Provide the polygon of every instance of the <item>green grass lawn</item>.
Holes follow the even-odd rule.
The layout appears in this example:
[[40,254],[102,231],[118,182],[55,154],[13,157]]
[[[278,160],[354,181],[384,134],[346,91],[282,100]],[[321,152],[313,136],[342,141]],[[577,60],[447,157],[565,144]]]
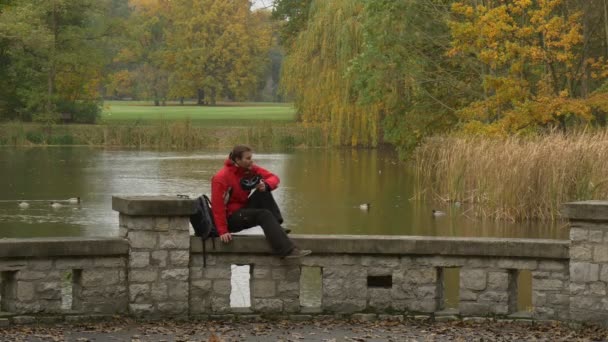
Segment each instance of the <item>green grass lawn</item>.
[[106,123],[137,122],[149,124],[162,120],[169,121],[190,119],[194,125],[222,125],[237,126],[241,124],[250,124],[254,121],[271,121],[279,123],[293,122],[295,118],[295,110],[291,104],[269,103],[221,103],[216,106],[199,106],[189,103],[182,105],[175,103],[169,103],[165,106],[154,106],[152,102],[134,101],[105,101],[101,121]]

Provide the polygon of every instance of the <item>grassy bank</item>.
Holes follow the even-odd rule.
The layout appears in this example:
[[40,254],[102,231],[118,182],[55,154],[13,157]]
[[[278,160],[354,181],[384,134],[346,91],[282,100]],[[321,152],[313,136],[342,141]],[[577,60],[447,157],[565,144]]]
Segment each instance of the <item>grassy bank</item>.
[[0,145],[20,146],[45,145],[82,145],[186,150],[201,148],[230,147],[238,143],[245,143],[260,148],[286,148],[302,146],[315,147],[327,145],[327,136],[320,126],[306,126],[295,123],[295,111],[290,104],[260,103],[221,103],[216,106],[199,106],[189,103],[183,105],[168,102],[166,106],[154,106],[151,102],[129,101],[107,101],[104,105],[103,113],[97,125],[85,125],[65,124],[46,126],[40,124],[6,123],[0,125]]
[[193,126],[248,126],[257,122],[262,121],[277,123],[288,123],[295,121],[295,110],[291,104],[275,103],[220,103],[215,106],[199,106],[192,103],[179,104],[171,102],[164,106],[154,106],[151,102],[131,101],[105,101],[100,123],[107,124],[123,124],[136,123],[146,125],[166,121],[170,122],[189,120]]
[[222,148],[231,147],[238,143],[249,144],[258,148],[274,148],[311,147],[326,146],[325,132],[319,127],[304,126],[293,123],[260,122],[254,125],[235,127],[194,126],[190,120],[170,122],[166,121],[159,121],[154,124],[142,125],[136,123],[87,125],[60,125],[46,126],[38,124],[32,124],[12,123],[0,125],[0,145],[17,146],[62,145],[85,145],[94,146],[189,150],[201,148]]
[[416,150],[413,157],[417,175],[418,197],[454,203],[461,202],[472,216],[518,221],[539,219],[544,220],[555,220],[560,218],[559,210],[562,203],[577,200],[604,199],[608,198],[608,130],[593,133],[553,134],[532,138],[513,137],[503,140],[475,138],[438,137],[429,139]]

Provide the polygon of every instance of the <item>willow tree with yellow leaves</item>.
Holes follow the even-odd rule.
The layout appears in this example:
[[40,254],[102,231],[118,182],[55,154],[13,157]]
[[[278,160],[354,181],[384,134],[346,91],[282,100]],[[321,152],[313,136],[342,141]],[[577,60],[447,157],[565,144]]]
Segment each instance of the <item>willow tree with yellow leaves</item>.
[[479,98],[458,111],[460,118],[465,121],[464,130],[470,133],[508,134],[549,126],[565,128],[570,124],[591,122],[594,118],[594,111],[606,111],[608,96],[602,91],[589,92],[589,84],[601,82],[608,76],[603,57],[587,55],[585,29],[582,9],[564,0],[496,0],[484,1],[471,0],[455,2],[452,7],[455,18],[450,23],[452,38],[452,48],[449,52],[450,57],[473,59],[478,66],[483,92]]
[[300,120],[305,124],[315,123],[324,125],[331,139],[335,144],[357,146],[375,146],[379,140],[379,122],[383,107],[374,103],[367,105],[358,104],[357,95],[353,87],[357,75],[347,73],[352,61],[361,51],[363,37],[361,23],[359,19],[364,7],[361,0],[335,0],[333,1],[313,1],[310,6],[310,14],[306,29],[301,31],[298,36],[288,48],[288,53],[283,65],[282,85],[285,91],[293,95]]
[[197,95],[199,104],[215,104],[218,99],[247,100],[252,99],[257,90],[263,87],[263,74],[268,65],[270,47],[272,42],[270,13],[263,11],[251,11],[249,0],[176,0],[171,2],[169,17],[172,24],[167,34],[167,47],[163,63],[171,70],[169,84],[171,97],[191,97]]

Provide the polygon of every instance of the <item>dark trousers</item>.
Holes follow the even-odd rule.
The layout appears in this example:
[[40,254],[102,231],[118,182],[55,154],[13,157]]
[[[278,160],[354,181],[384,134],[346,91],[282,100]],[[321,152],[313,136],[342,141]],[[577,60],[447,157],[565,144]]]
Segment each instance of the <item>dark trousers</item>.
[[280,225],[283,221],[279,208],[270,191],[255,191],[249,198],[245,207],[233,213],[228,219],[228,228],[230,232],[238,232],[259,225],[262,227],[265,236],[275,254],[282,256],[289,254],[295,247],[293,243],[288,237],[284,230]]

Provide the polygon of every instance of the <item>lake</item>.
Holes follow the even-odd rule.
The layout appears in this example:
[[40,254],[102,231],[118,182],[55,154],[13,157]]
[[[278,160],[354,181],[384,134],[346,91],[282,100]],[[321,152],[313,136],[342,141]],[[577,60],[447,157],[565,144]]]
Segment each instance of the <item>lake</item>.
[[[193,197],[210,192],[210,179],[222,165],[229,151],[214,150],[189,152],[118,150],[83,147],[44,147],[22,148],[2,147],[0,154],[0,237],[89,236],[116,236],[118,232],[118,213],[111,210],[111,196],[116,195],[169,195],[186,194]],[[467,215],[467,208],[441,203],[429,203],[411,200],[415,193],[415,176],[408,162],[400,162],[394,152],[386,150],[306,149],[286,152],[254,152],[254,159],[257,164],[272,171],[280,177],[281,184],[274,194],[283,212],[286,226],[296,233],[307,234],[365,234],[551,238],[567,238],[568,230],[564,224],[540,223],[514,223],[476,220]],[[59,208],[50,207],[50,201],[81,197],[81,205],[65,204]],[[433,217],[432,209],[445,211],[447,216]],[[30,207],[23,209],[18,206],[19,201],[26,201]],[[370,210],[360,210],[361,203],[370,203]]]

